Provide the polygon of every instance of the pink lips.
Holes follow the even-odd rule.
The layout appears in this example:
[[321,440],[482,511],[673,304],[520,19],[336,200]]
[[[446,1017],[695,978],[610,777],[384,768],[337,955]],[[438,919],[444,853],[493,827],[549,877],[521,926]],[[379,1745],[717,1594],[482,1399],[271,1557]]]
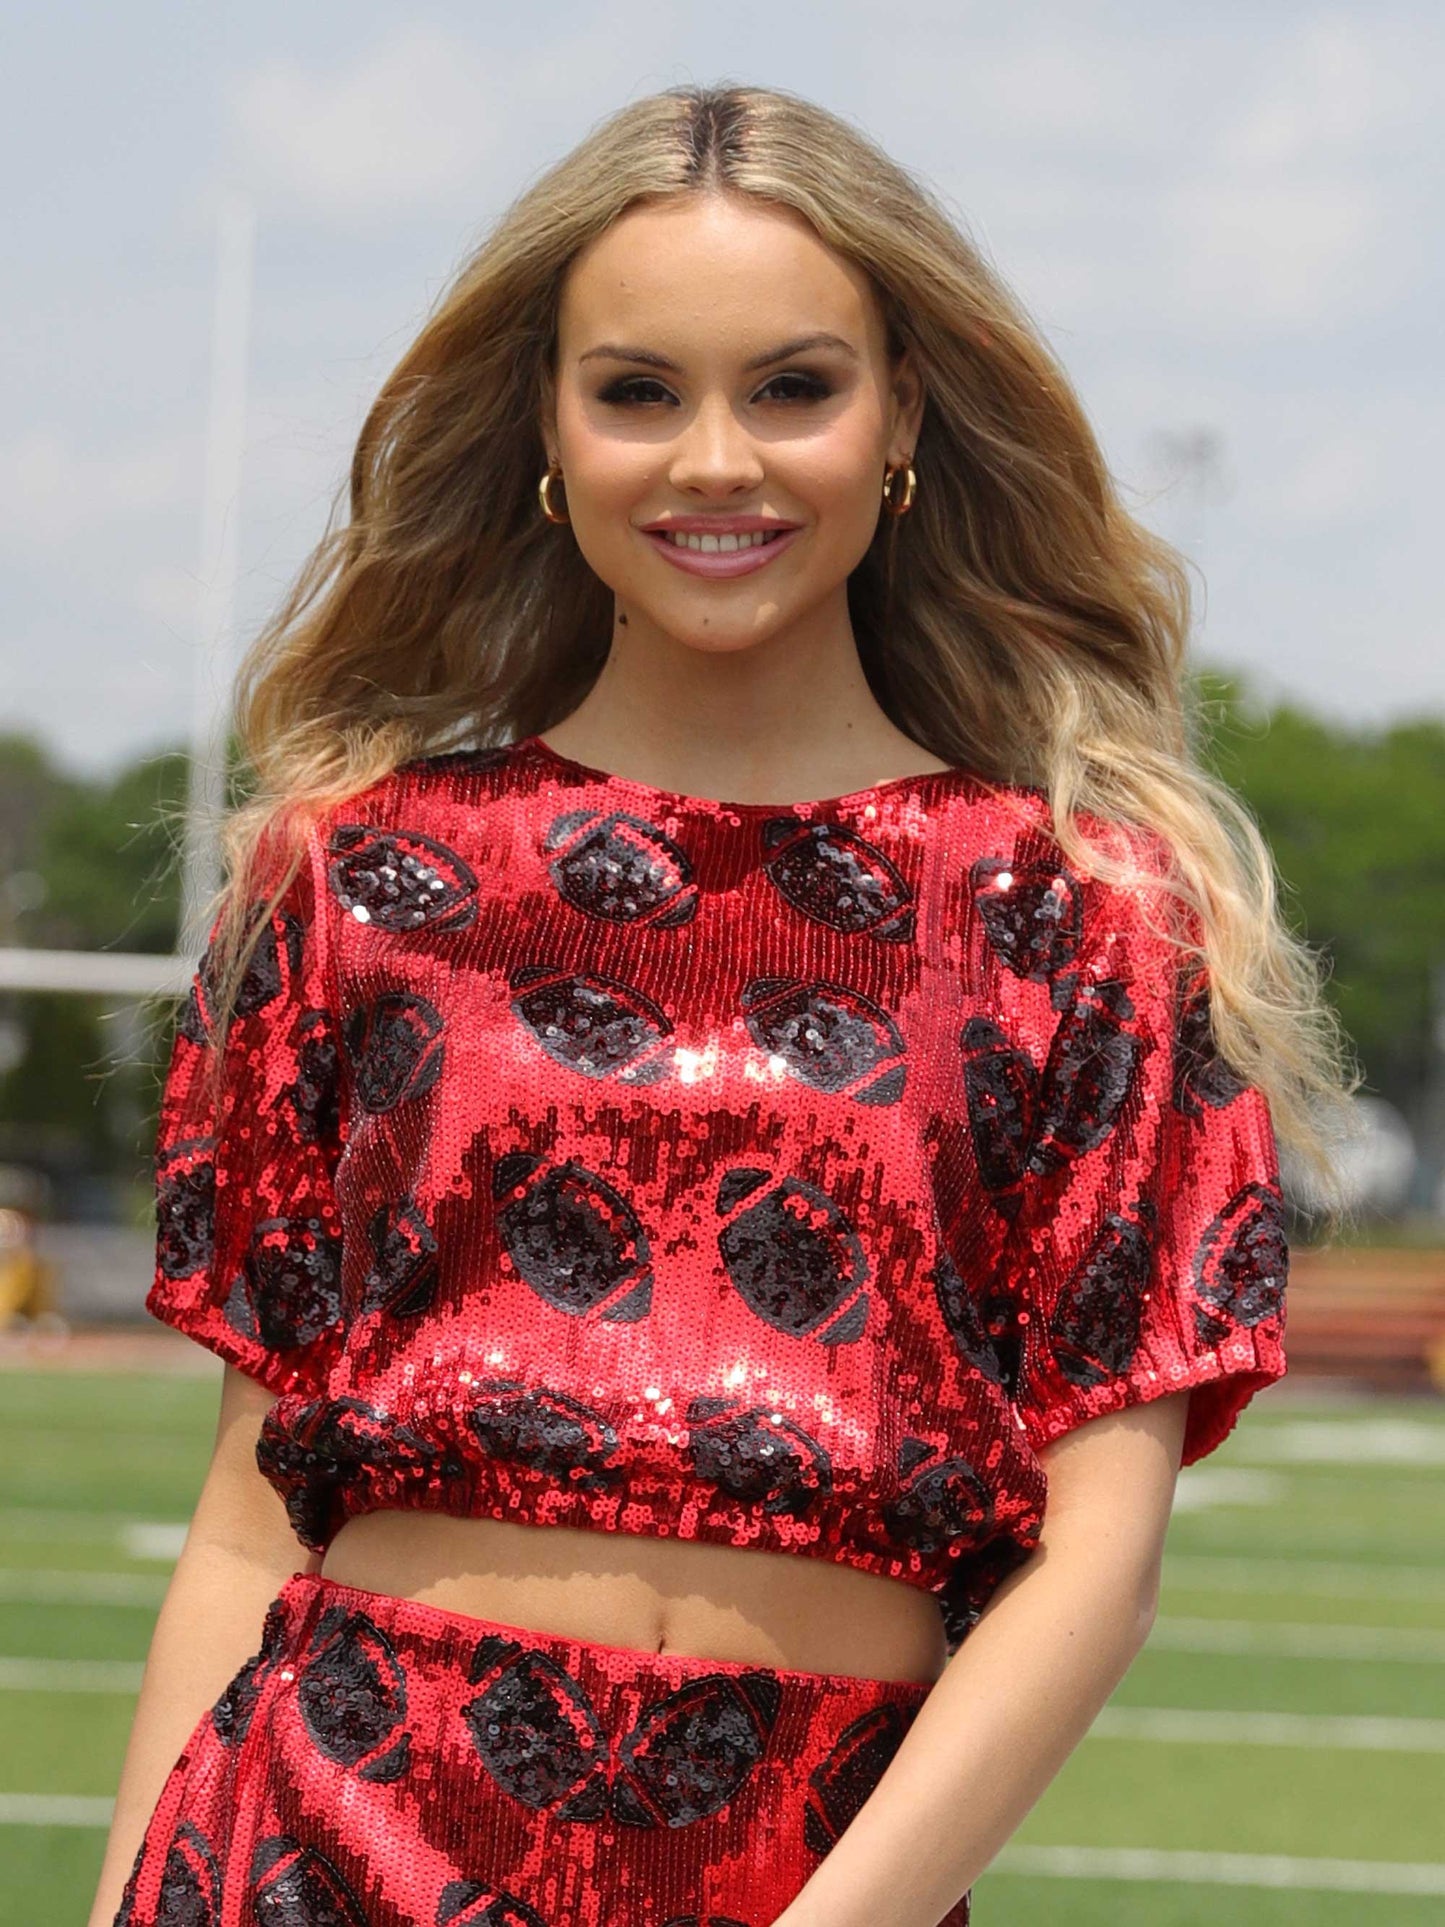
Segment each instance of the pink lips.
[[663,553],[675,566],[695,575],[714,578],[727,578],[751,573],[765,566],[802,531],[792,527],[762,544],[728,552],[705,552],[677,545],[659,531],[642,531],[644,537]]

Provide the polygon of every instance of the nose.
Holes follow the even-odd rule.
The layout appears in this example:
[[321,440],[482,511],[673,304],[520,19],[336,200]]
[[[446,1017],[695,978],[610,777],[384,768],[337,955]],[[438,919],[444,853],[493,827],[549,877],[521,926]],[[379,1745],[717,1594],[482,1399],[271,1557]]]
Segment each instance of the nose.
[[715,494],[757,488],[765,473],[752,438],[743,428],[725,396],[716,396],[703,402],[675,440],[669,467],[669,479],[676,488]]

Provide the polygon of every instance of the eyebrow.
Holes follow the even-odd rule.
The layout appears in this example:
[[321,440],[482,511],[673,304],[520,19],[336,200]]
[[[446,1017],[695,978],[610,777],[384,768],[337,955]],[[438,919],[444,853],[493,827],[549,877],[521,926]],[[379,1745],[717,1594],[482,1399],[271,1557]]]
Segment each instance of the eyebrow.
[[[829,332],[815,332],[789,341],[745,363],[744,372],[751,372],[811,350],[829,348],[841,351],[855,361],[859,359],[857,352],[845,339]],[[591,348],[578,358],[582,362],[595,358],[605,358],[638,363],[670,372],[680,372],[678,364],[653,351],[634,346],[606,343]]]

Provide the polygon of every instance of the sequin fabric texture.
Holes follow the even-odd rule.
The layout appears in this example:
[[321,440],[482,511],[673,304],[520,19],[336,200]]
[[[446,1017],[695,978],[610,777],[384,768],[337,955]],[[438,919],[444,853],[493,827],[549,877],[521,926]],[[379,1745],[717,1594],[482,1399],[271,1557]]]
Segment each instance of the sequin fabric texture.
[[174,1037],[157,1146],[157,1265],[146,1307],[275,1390],[256,1451],[304,1546],[322,1551],[349,1515],[405,1507],[789,1551],[890,1576],[936,1594],[955,1641],[1038,1539],[1048,1490],[1039,1447],[1093,1416],[1192,1387],[1184,1463],[1213,1450],[1253,1393],[1284,1372],[1286,1246],[1268,1107],[1214,1053],[1205,995],[1156,928],[1148,891],[1072,875],[1049,832],[1045,799],[948,769],[790,808],[687,798],[578,765],[537,738],[420,759],[327,813],[257,952],[226,1044],[226,1097],[212,1110],[201,1078],[213,1041],[204,959]]
[[[771,1927],[872,1792],[915,1718],[927,1687],[626,1651],[523,1631],[298,1572],[269,1605],[260,1645],[198,1723],[167,1778],[131,1870],[114,1927],[225,1927],[255,1922],[336,1927]],[[940,1927],[969,1927],[971,1896],[964,1896]]]

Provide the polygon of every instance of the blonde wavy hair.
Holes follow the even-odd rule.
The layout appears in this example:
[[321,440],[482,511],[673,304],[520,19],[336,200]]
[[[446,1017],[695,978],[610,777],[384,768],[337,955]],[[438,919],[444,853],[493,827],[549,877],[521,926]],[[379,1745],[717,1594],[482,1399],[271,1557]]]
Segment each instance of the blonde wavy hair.
[[[843,119],[780,88],[681,85],[618,110],[519,197],[453,277],[371,406],[323,536],[240,668],[235,693],[235,730],[255,781],[219,829],[227,874],[211,956],[219,1007],[228,1011],[254,942],[301,860],[300,827],[413,757],[543,730],[574,708],[601,669],[612,638],[612,593],[538,511],[541,403],[553,376],[560,291],[575,256],[629,208],[646,200],[721,192],[795,210],[828,245],[872,277],[893,353],[910,349],[928,395],[914,458],[919,493],[907,517],[885,516],[846,593],[856,642],[873,694],[895,725],[939,758],[1001,783],[1043,789],[1067,859],[1108,881],[1147,876],[1181,945],[1207,973],[1215,1043],[1231,1067],[1266,1095],[1278,1136],[1331,1188],[1326,1122],[1346,1093],[1342,1045],[1313,957],[1281,919],[1271,858],[1245,806],[1199,763],[1185,691],[1191,593],[1185,560],[1126,511],[1071,383],[1021,306],[930,190]],[[1137,851],[1151,846],[1169,858],[1139,865]]]

